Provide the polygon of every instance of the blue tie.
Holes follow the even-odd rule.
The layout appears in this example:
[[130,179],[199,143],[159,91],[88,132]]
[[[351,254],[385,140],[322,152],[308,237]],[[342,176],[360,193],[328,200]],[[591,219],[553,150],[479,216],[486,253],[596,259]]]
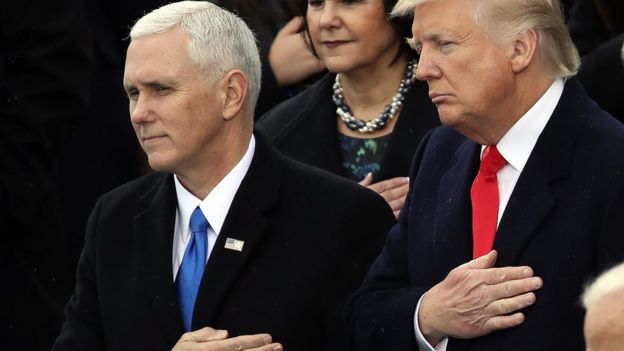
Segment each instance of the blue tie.
[[199,287],[206,263],[207,247],[207,234],[208,222],[198,206],[192,214],[190,219],[191,237],[189,241],[181,264],[178,272],[175,284],[176,286],[184,330],[187,332],[191,331],[191,327],[194,307]]

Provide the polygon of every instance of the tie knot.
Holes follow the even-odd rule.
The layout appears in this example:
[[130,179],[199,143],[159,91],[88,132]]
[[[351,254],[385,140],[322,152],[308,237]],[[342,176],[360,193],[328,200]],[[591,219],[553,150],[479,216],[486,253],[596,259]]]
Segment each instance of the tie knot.
[[499,152],[496,146],[494,145],[486,147],[480,166],[479,171],[485,175],[494,175],[507,163],[503,156]]
[[194,211],[191,216],[190,223],[190,227],[192,232],[205,232],[207,231],[208,223],[199,206],[194,210]]

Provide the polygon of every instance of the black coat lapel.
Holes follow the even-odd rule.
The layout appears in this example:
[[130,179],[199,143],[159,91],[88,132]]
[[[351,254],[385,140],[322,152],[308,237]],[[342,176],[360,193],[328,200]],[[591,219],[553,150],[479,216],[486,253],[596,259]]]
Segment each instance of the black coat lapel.
[[580,112],[583,108],[583,99],[582,89],[576,79],[567,82],[562,96],[553,114],[539,138],[524,168],[512,193],[498,228],[494,244],[494,248],[499,251],[498,266],[516,265],[519,257],[528,241],[555,206],[555,199],[552,193],[550,183],[567,175],[570,169],[570,165],[576,137],[584,122],[585,114]]
[[[301,139],[296,141],[299,147],[308,149],[313,155],[308,156],[315,158],[315,162],[304,162],[326,170],[332,173],[346,177],[347,175],[342,164],[342,157],[340,153],[339,136],[337,128],[336,108],[331,98],[332,86],[335,78],[335,74],[327,74],[323,79],[316,84],[316,88],[312,92],[311,104],[302,110],[303,116],[303,122],[299,127],[308,132],[300,133]],[[310,149],[305,147],[310,144]]]
[[437,109],[428,97],[428,85],[424,82],[416,81],[405,98],[404,104],[389,140],[387,148],[380,163],[380,172],[376,175],[375,180],[379,181],[401,176],[408,176],[410,167],[414,154],[423,138],[431,129],[440,125]]
[[261,119],[257,125],[258,133],[268,136],[267,142],[284,154],[302,162],[327,170],[332,173],[347,176],[342,166],[338,136],[335,107],[331,98],[332,86],[336,75],[329,73],[296,96],[277,106]]
[[145,205],[145,209],[134,218],[134,224],[135,236],[141,257],[142,267],[142,277],[145,281],[147,298],[151,301],[158,318],[173,345],[182,333],[182,327],[177,300],[173,283],[172,260],[172,247],[177,205],[177,199],[172,175],[163,175],[162,180],[146,193],[141,199]]
[[442,177],[440,181],[440,188],[435,210],[434,237],[434,245],[433,252],[436,270],[440,276],[444,277],[449,271],[472,258],[472,215],[470,195],[470,188],[478,169],[479,164],[480,146],[466,139],[458,149],[455,155],[455,162]]
[[[276,153],[268,147],[257,137],[256,149],[250,168],[235,196],[208,262],[197,298],[193,323],[194,328],[211,326],[219,311],[220,303],[235,280],[248,261],[254,250],[263,237],[267,223],[265,212],[277,202],[282,172],[282,164],[278,161]],[[224,247],[228,238],[244,241],[242,251],[231,250]]]

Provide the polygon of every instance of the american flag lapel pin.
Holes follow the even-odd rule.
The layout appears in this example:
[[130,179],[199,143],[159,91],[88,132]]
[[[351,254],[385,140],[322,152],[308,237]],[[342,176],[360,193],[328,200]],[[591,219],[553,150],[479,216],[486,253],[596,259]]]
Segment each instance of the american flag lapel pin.
[[244,241],[243,241],[228,237],[226,240],[224,247],[226,249],[242,252],[243,247],[244,245]]

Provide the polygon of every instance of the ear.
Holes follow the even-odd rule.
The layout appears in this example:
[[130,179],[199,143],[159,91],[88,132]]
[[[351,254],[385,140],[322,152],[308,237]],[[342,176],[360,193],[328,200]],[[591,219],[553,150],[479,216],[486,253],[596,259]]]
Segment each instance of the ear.
[[530,29],[521,34],[512,42],[510,50],[510,59],[512,71],[515,73],[520,73],[528,67],[535,58],[536,48],[537,50],[538,34],[532,29]]
[[232,70],[223,77],[220,83],[222,95],[222,115],[225,120],[229,120],[235,117],[244,107],[247,95],[248,87],[248,80],[242,71],[238,70]]

